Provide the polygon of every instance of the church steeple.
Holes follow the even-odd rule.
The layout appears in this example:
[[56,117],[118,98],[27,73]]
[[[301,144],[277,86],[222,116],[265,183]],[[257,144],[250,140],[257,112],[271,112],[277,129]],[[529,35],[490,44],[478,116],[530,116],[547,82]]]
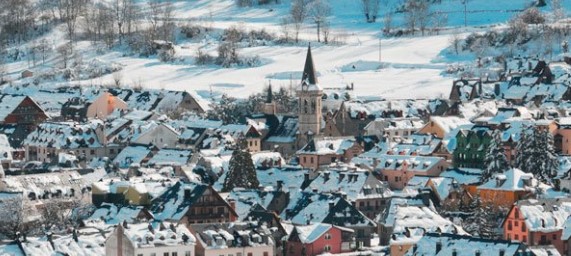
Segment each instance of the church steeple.
[[267,92],[266,103],[272,103],[273,101],[273,95],[271,82],[270,81],[269,87]]
[[311,85],[316,85],[317,83],[317,78],[316,74],[313,60],[311,50],[311,45],[308,45],[308,48],[305,63],[304,69],[302,77],[302,85],[305,81],[306,82]]

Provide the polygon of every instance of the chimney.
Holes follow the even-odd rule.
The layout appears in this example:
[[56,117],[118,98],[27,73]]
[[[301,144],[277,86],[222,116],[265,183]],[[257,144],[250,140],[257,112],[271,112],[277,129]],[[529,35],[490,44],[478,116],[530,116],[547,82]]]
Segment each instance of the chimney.
[[305,173],[304,174],[304,181],[309,181],[309,173],[307,172]]
[[333,201],[329,201],[329,210],[331,210],[334,206],[335,202]]
[[494,86],[494,94],[497,96],[501,95],[500,94],[500,84],[498,83],[497,82]]
[[505,256],[505,249],[500,249],[499,254],[499,256]]
[[278,180],[277,182],[276,180],[277,186],[277,191],[282,191],[283,187],[283,182],[282,180]]
[[339,174],[339,182],[340,182],[344,179],[345,175],[345,173],[341,172]]
[[184,190],[184,200],[190,200],[191,196],[191,190],[192,189],[186,188]]
[[326,171],[327,172],[323,172],[325,182],[326,181],[328,181],[330,177],[330,172]]
[[439,240],[436,244],[436,248],[435,255],[437,255],[442,249],[442,244]]

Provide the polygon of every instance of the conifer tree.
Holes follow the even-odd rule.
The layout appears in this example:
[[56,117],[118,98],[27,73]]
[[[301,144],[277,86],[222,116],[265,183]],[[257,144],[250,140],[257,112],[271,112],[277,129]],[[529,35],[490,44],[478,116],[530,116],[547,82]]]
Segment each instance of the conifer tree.
[[491,178],[495,173],[500,173],[506,170],[510,167],[506,156],[504,147],[502,146],[501,135],[501,130],[495,130],[490,144],[488,147],[484,162],[485,167],[482,176],[482,181],[485,182]]
[[229,169],[224,182],[222,191],[227,192],[237,187],[246,188],[258,188],[259,184],[257,177],[256,170],[253,163],[250,153],[246,150],[236,149],[233,153],[229,163]]
[[527,165],[526,160],[529,156],[530,150],[529,152],[529,147],[531,143],[530,140],[531,138],[529,133],[530,129],[530,127],[526,125],[524,125],[521,132],[520,137],[516,146],[516,154],[514,166],[515,167],[525,172],[529,172],[527,170],[526,163]]
[[535,128],[533,132],[533,140],[532,147],[528,148],[529,156],[526,160],[528,171],[534,174],[535,177],[542,181],[550,183],[552,178],[556,176],[558,168],[558,164],[557,155],[554,148],[554,140],[552,134],[546,129],[541,129]]

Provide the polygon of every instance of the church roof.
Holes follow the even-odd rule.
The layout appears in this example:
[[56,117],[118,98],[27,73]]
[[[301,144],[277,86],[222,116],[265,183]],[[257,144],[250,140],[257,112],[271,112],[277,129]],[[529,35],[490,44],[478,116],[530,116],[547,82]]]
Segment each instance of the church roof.
[[308,89],[306,90],[318,91],[322,89],[319,85],[318,87],[318,82],[314,64],[312,55],[311,50],[311,46],[308,46],[308,50],[307,52],[306,59],[303,72],[302,77],[301,85],[308,85]]

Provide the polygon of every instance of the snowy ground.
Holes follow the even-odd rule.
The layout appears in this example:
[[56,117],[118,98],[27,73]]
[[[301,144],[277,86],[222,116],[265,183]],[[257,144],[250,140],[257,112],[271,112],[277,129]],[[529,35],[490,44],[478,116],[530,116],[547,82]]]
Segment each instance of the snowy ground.
[[[453,77],[441,76],[452,60],[443,58],[441,53],[448,47],[451,31],[471,31],[485,28],[478,27],[505,21],[515,14],[511,11],[523,9],[530,4],[530,0],[499,1],[477,0],[468,1],[470,10],[488,12],[474,12],[467,15],[468,23],[474,27],[462,28],[464,21],[463,5],[460,0],[443,0],[441,5],[435,5],[433,9],[449,12],[448,17],[449,31],[437,36],[395,38],[383,39],[379,47],[380,23],[366,23],[360,13],[358,0],[330,0],[333,8],[332,23],[332,35],[345,35],[344,44],[336,45],[312,44],[313,55],[319,75],[319,82],[324,87],[345,87],[353,82],[357,95],[372,95],[390,98],[412,98],[447,97]],[[298,83],[306,52],[307,43],[283,46],[262,46],[242,49],[238,52],[244,56],[258,55],[262,61],[262,66],[250,68],[222,68],[218,66],[196,66],[190,61],[173,64],[159,62],[156,57],[144,58],[125,56],[120,50],[106,51],[100,57],[89,42],[81,42],[75,48],[83,52],[84,63],[96,57],[103,62],[116,63],[122,66],[121,77],[125,86],[141,85],[145,87],[195,91],[206,98],[212,93],[225,93],[237,97],[246,97],[252,93],[259,92],[270,82],[275,86],[293,87]],[[194,22],[220,29],[235,25],[244,28],[263,28],[275,34],[280,34],[279,20],[288,12],[289,0],[283,0],[282,4],[251,8],[236,8],[233,0],[208,0],[186,1],[176,1],[176,18],[183,22]],[[216,43],[214,38],[198,42],[181,40],[177,55],[191,59],[199,48],[204,49],[215,55]],[[72,83],[87,84],[112,84],[115,76],[111,74],[95,79],[85,79]],[[21,61],[9,65],[9,73],[14,77],[29,66],[29,62]],[[302,38],[307,41],[315,41],[314,28],[309,22],[302,32]],[[63,38],[62,32],[57,29],[46,37],[58,45],[58,38]],[[394,8],[400,0],[387,0],[389,8]],[[55,65],[59,60],[55,57],[48,60],[48,65]],[[402,22],[402,17],[396,16],[395,23]],[[381,49],[382,65],[379,61],[379,49]],[[68,83],[60,82],[55,85]]]

